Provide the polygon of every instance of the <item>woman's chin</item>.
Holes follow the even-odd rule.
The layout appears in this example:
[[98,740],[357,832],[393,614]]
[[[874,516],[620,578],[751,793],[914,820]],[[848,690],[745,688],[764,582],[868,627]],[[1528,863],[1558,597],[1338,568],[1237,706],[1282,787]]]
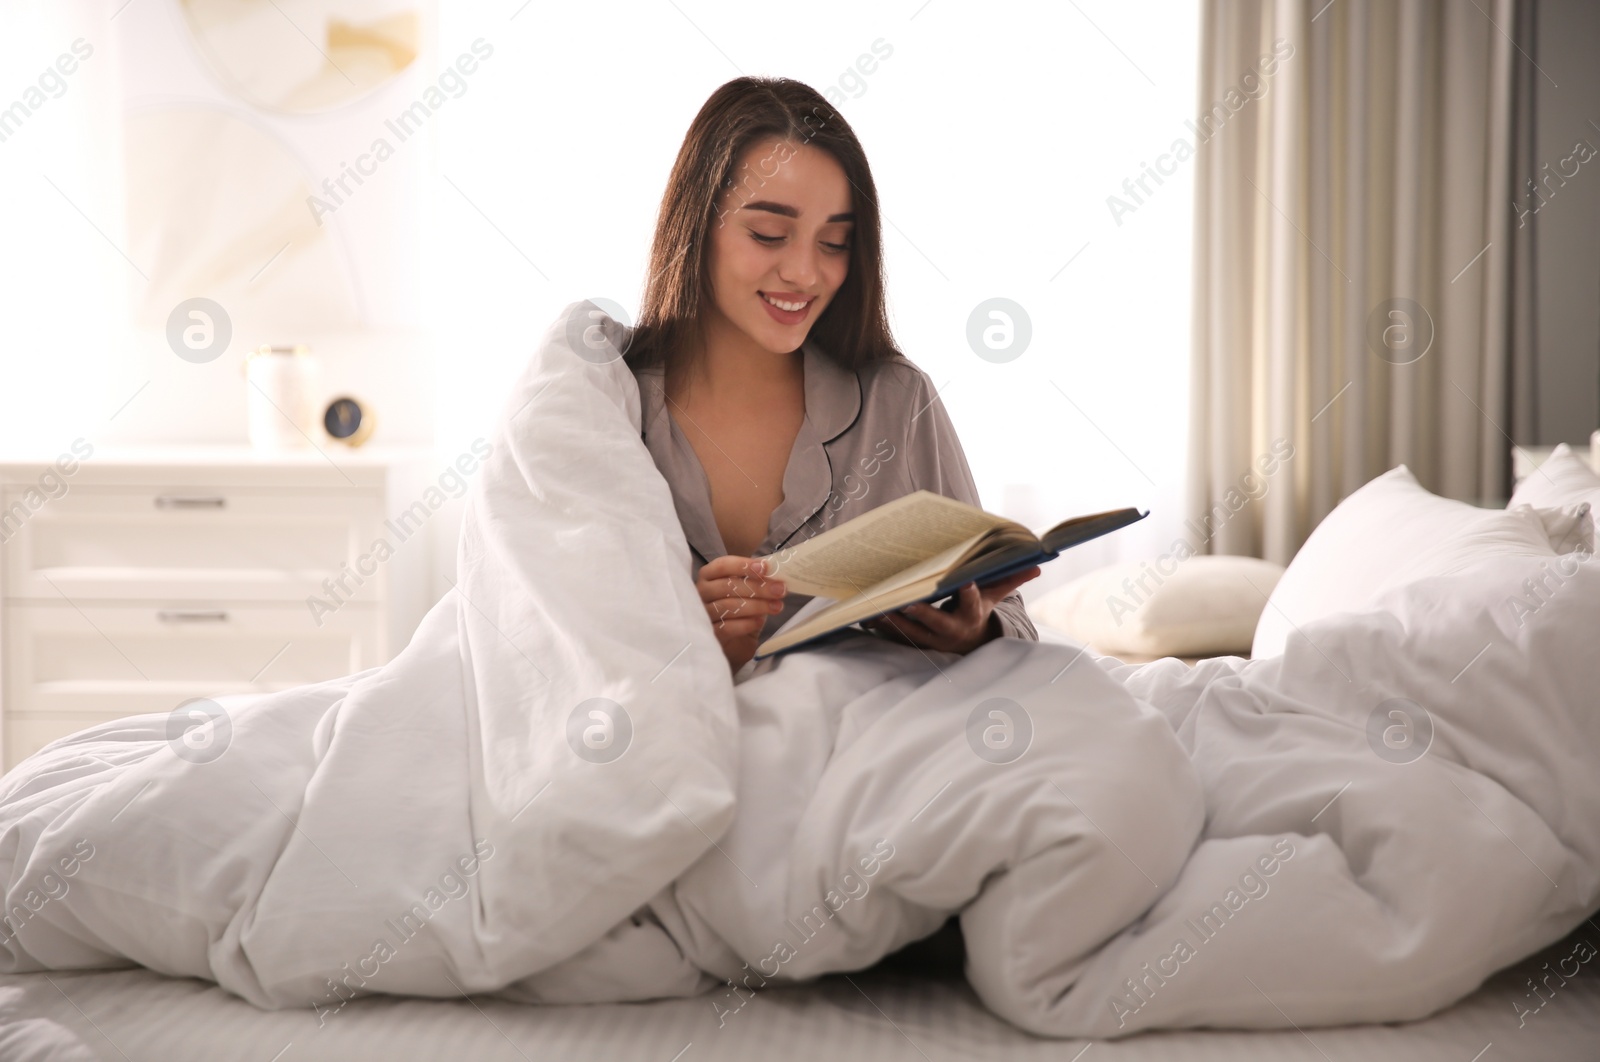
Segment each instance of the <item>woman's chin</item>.
[[767,322],[765,327],[744,330],[747,336],[758,346],[764,350],[775,355],[791,354],[803,344],[810,330],[808,326],[780,327]]

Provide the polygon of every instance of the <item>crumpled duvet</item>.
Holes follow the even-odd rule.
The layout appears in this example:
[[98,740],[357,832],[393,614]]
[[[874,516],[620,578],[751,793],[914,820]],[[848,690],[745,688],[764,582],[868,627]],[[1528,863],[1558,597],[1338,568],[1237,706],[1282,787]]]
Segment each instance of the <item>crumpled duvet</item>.
[[[459,580],[392,663],[354,676],[274,694],[218,699],[226,747],[203,754],[166,715],[132,717],[59,740],[0,779],[0,873],[8,905],[0,969],[15,971],[128,965],[212,980],[263,1008],[312,1006],[325,1019],[360,993],[498,993],[532,1002],[635,1000],[709,991],[712,1008],[732,1008],[765,985],[867,966],[960,913],[972,986],[996,1013],[1046,1036],[1115,1036],[1146,1028],[1203,1024],[1269,1027],[1418,1017],[1462,997],[1490,973],[1568,932],[1596,903],[1600,789],[1593,776],[1600,667],[1581,644],[1597,626],[1600,579],[1591,561],[1531,624],[1461,603],[1463,593],[1492,602],[1529,560],[1490,563],[1470,581],[1410,586],[1377,612],[1309,624],[1277,659],[1118,667],[1074,646],[1000,638],[963,657],[900,646],[862,634],[764,662],[733,681],[688,576],[689,554],[668,491],[639,438],[639,402],[619,326],[578,303],[550,328],[510,397],[467,507],[458,554]],[[1419,759],[1379,755],[1370,737],[1372,711],[1395,700],[1428,707],[1429,746]],[[1469,684],[1447,679],[1487,641]]]

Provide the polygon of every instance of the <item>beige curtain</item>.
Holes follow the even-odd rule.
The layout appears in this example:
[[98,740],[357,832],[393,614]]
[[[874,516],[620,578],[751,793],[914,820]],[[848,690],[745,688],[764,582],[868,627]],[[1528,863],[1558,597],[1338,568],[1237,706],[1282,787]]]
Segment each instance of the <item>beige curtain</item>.
[[1189,496],[1202,551],[1259,555],[1285,564],[1336,502],[1379,473],[1405,462],[1432,491],[1471,501],[1503,500],[1509,460],[1508,348],[1513,211],[1511,187],[1514,0],[1204,0],[1197,145],[1194,344]]

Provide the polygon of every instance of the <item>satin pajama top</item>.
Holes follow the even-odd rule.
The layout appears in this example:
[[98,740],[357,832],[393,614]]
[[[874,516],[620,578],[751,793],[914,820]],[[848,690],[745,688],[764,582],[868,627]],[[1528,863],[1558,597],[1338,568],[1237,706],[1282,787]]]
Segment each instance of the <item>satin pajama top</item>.
[[[864,511],[922,488],[981,508],[976,486],[954,427],[928,376],[910,361],[899,355],[852,372],[832,359],[813,341],[802,345],[805,413],[783,476],[783,500],[771,513],[766,536],[753,555],[760,557],[801,542]],[[664,392],[665,368],[660,365],[634,372],[640,393],[643,441],[668,484],[692,555],[691,579],[709,559],[727,554],[713,514],[709,482],[694,448],[670,414]],[[1014,592],[994,606],[1005,636],[1039,639],[1019,593]],[[790,591],[781,612],[769,615],[761,635],[768,638],[812,598]]]

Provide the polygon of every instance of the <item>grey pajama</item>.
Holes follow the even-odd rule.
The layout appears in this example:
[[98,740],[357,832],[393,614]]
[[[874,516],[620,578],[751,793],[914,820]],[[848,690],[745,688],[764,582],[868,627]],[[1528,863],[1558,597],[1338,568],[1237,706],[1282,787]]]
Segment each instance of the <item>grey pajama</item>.
[[[783,499],[771,515],[767,534],[754,555],[763,556],[803,541],[870,508],[923,488],[974,505],[980,505],[977,489],[953,425],[927,374],[901,355],[852,372],[832,359],[810,340],[802,346],[806,411],[783,477]],[[727,554],[713,514],[708,480],[694,449],[669,413],[664,394],[664,367],[657,366],[635,372],[640,391],[643,440],[668,484],[692,554],[691,579],[709,559]],[[1038,640],[1037,632],[1027,614],[1020,593],[1012,593],[995,606],[1005,636]],[[769,616],[762,635],[767,638],[812,598],[790,592],[781,612]]]

